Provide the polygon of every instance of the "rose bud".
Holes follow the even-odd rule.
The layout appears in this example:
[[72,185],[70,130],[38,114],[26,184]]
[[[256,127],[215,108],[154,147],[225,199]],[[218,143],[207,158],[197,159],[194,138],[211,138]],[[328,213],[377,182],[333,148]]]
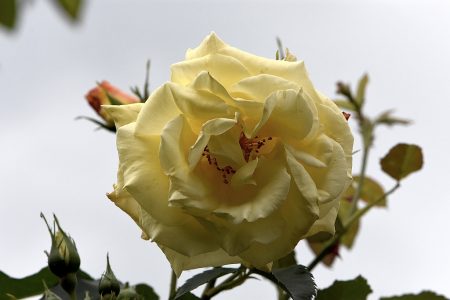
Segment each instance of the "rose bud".
[[78,271],[80,264],[80,258],[76,248],[74,240],[64,232],[60,226],[59,221],[54,214],[54,221],[58,228],[57,232],[54,226],[53,231],[52,231],[43,214],[40,215],[44,220],[46,224],[51,236],[52,242],[50,253],[46,253],[48,257],[48,265],[53,274],[61,278],[65,277],[68,273],[75,273]]
[[120,291],[120,284],[116,277],[115,276],[111,268],[109,260],[109,255],[107,255],[107,265],[105,273],[103,273],[100,280],[98,289],[102,299],[109,299],[113,296],[115,296],[119,295]]
[[114,127],[114,123],[112,119],[105,111],[101,106],[104,105],[122,105],[140,102],[138,98],[132,95],[126,93],[120,90],[116,87],[112,85],[107,81],[103,81],[95,87],[91,89],[85,97],[90,105],[102,119],[104,119],[109,127]]

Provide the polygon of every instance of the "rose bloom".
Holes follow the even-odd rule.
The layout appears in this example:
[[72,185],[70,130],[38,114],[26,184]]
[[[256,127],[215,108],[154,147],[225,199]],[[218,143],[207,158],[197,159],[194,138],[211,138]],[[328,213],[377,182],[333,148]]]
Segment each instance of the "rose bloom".
[[[103,118],[110,127],[114,126],[114,122],[112,118],[105,111],[101,106],[110,104],[121,105],[140,102],[138,98],[134,96],[128,94],[122,91],[116,87],[112,85],[107,81],[102,81],[98,86],[92,89],[88,93],[85,97],[91,107],[95,110],[98,115]],[[112,99],[118,103],[111,103],[111,99]]]
[[113,192],[108,195],[115,204],[132,217],[142,230],[142,237],[154,241],[162,250],[178,275],[182,270],[233,263],[239,263],[269,271],[272,263],[292,251],[300,240],[320,232],[334,233],[334,226],[339,206],[339,198],[351,181],[352,152],[353,138],[345,117],[335,104],[316,90],[309,79],[303,62],[280,61],[259,57],[229,46],[212,33],[197,48],[186,51],[186,60],[171,66],[171,80],[152,93],[147,103],[104,107],[116,123],[119,160],[118,180]]

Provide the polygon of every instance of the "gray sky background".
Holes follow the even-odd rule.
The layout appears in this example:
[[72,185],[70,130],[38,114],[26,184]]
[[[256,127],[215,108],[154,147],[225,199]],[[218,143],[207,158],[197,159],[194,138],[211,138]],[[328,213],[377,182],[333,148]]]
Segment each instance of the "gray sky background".
[[[151,84],[153,89],[169,79],[169,65],[183,59],[186,48],[197,46],[210,31],[214,31],[229,44],[261,56],[274,57],[276,35],[301,59],[305,60],[312,79],[318,89],[330,96],[335,96],[335,81],[342,80],[355,83],[361,74],[368,71],[371,79],[368,89],[368,113],[372,116],[394,107],[398,115],[415,121],[412,126],[378,130],[368,172],[389,189],[395,182],[379,171],[378,160],[397,142],[417,143],[423,147],[425,158],[424,170],[404,180],[401,190],[389,198],[389,208],[373,210],[362,222],[362,229],[352,252],[343,250],[332,270],[319,266],[313,273],[320,288],[327,286],[335,279],[351,279],[361,274],[367,278],[374,292],[370,298],[431,289],[450,297],[450,269],[448,232],[450,227],[449,169],[450,51],[450,2],[437,0],[364,1],[358,0],[236,1],[139,1],[97,0],[87,2],[80,25],[70,27],[47,1],[32,1],[25,7],[20,25],[15,35],[0,30],[0,269],[16,277],[32,274],[46,264],[44,252],[51,245],[48,233],[39,215],[42,210],[48,217],[55,211],[65,228],[76,240],[82,259],[82,268],[97,278],[104,271],[106,251],[110,253],[113,268],[117,276],[132,283],[146,282],[152,285],[164,300],[168,295],[169,265],[155,245],[141,240],[137,226],[105,197],[116,178],[117,158],[114,135],[104,131],[94,131],[95,125],[85,121],[73,121],[78,115],[95,116],[82,97],[96,82],[105,79],[125,90],[143,81],[145,63],[148,58],[152,59]],[[269,299],[275,297],[275,289],[267,282],[253,280],[217,299]],[[299,262],[307,264],[313,257],[302,242],[297,248]],[[359,168],[360,155],[355,154],[355,173]],[[194,273],[187,271],[182,280]]]

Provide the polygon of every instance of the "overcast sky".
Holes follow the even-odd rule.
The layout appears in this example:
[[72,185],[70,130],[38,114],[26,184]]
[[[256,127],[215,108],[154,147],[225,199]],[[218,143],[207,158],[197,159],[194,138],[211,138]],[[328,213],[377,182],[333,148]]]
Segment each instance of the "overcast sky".
[[[273,57],[276,49],[275,37],[279,36],[297,57],[304,60],[316,87],[329,96],[334,96],[335,82],[341,80],[354,83],[366,71],[371,79],[368,89],[368,114],[375,115],[386,109],[395,108],[397,115],[415,121],[412,126],[378,130],[368,172],[389,189],[395,182],[379,171],[379,159],[397,142],[417,143],[423,147],[425,158],[424,170],[404,180],[401,189],[390,198],[388,210],[376,209],[365,218],[354,249],[350,252],[344,250],[332,270],[319,266],[313,271],[319,287],[328,286],[335,279],[351,279],[360,274],[367,278],[374,292],[370,298],[431,289],[450,297],[450,269],[448,232],[450,228],[449,170],[450,58],[450,4],[447,0],[331,1],[320,0],[272,1],[140,1],[95,0],[86,4],[80,25],[70,26],[48,1],[31,1],[24,9],[18,30],[13,34],[0,31],[0,270],[17,277],[34,273],[47,263],[43,251],[51,246],[48,232],[39,215],[42,210],[48,217],[55,211],[66,230],[75,238],[82,260],[82,268],[95,277],[99,277],[105,268],[105,257],[108,250],[116,277],[133,283],[146,282],[152,285],[163,299],[167,298],[170,267],[156,245],[141,240],[139,230],[129,217],[113,205],[105,196],[116,180],[117,158],[114,136],[106,131],[95,131],[92,123],[73,120],[80,115],[95,116],[82,97],[96,82],[105,79],[124,89],[143,82],[146,59],[152,59],[151,84],[154,89],[169,79],[169,65],[183,59],[187,48],[197,46],[210,31],[214,31],[227,43],[260,56]],[[269,299],[275,297],[275,289],[268,283],[253,280],[217,299]],[[313,257],[302,242],[297,249],[299,261],[307,265]],[[355,173],[359,168],[360,156],[355,154]]]

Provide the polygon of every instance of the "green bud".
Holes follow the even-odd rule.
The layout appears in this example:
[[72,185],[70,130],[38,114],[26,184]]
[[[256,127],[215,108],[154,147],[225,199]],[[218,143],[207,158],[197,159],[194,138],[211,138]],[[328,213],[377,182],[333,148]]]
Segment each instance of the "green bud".
[[115,276],[111,268],[109,260],[109,255],[107,255],[107,265],[106,270],[101,277],[99,284],[99,293],[102,297],[102,299],[111,299],[106,295],[114,296],[114,299],[120,292],[120,284],[116,277]]
[[119,295],[117,298],[117,300],[141,300],[142,298],[136,291],[133,287],[127,287],[121,290]]
[[[50,227],[44,215],[41,212],[41,216],[44,220],[51,236],[52,242],[50,253],[46,253],[48,257],[48,265],[53,274],[61,278],[65,277],[68,273],[75,273],[79,270],[80,262],[80,258],[74,241],[71,237],[67,235],[61,227],[58,220],[54,214],[54,222],[53,231]],[[58,230],[57,232],[55,228],[55,223]]]

